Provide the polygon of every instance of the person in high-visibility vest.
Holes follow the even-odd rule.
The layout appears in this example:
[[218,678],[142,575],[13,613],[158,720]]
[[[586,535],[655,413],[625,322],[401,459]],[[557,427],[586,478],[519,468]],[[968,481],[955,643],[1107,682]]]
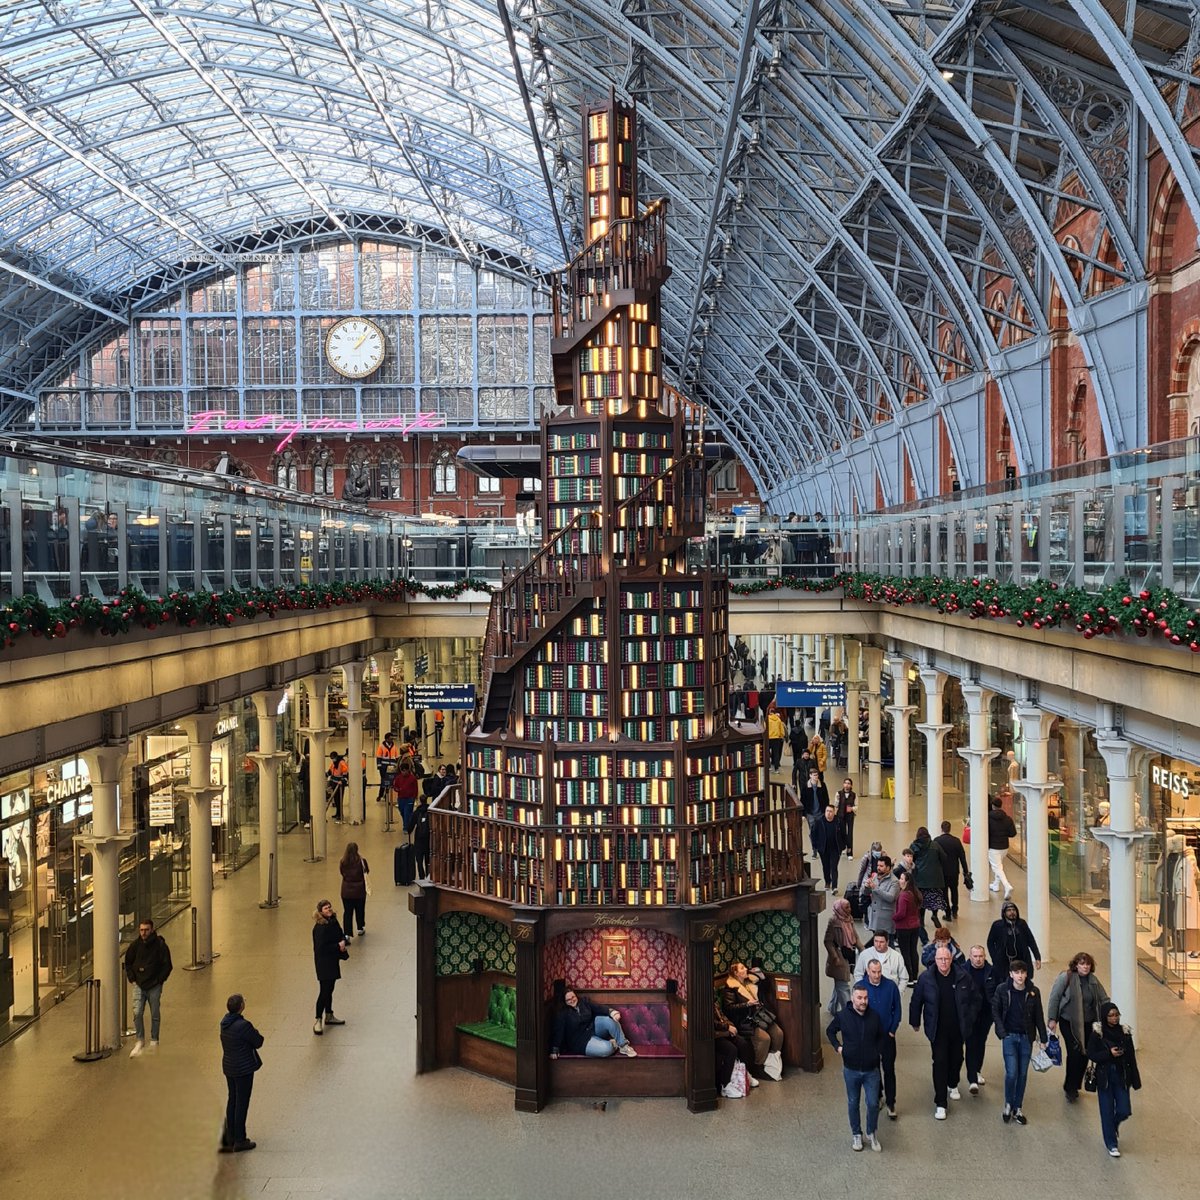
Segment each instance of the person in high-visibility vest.
[[335,751],[330,753],[330,765],[327,771],[328,791],[327,800],[333,804],[334,810],[334,821],[341,823],[343,814],[343,801],[348,783],[349,767],[344,757]]
[[379,787],[377,802],[382,802],[386,799],[387,790],[390,785],[392,776],[398,764],[399,754],[399,749],[396,744],[394,731],[387,731],[376,749],[375,758],[379,776]]
[[434,724],[435,758],[440,756],[441,746],[445,722],[444,714],[442,710],[434,710],[432,715]]

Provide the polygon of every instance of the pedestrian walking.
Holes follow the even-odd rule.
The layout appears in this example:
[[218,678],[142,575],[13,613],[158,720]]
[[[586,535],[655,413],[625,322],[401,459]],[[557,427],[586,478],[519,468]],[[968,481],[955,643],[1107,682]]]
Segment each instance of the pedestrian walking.
[[343,903],[343,929],[347,942],[353,938],[355,917],[360,938],[365,933],[365,909],[368,887],[369,866],[366,859],[361,856],[356,842],[349,842],[339,865],[341,880],[340,896]]
[[814,852],[820,860],[826,889],[836,891],[838,884],[838,871],[844,844],[842,827],[837,818],[835,807],[830,803],[824,810],[823,815],[818,818],[811,829],[811,840]]
[[1040,991],[1032,984],[1027,963],[1015,958],[1009,964],[1009,979],[997,985],[992,1000],[992,1012],[996,1036],[1001,1040],[1005,1067],[1005,1101],[1001,1116],[1005,1124],[1014,1119],[1021,1126],[1028,1124],[1022,1106],[1035,1037],[1044,1051],[1048,1035],[1046,1030]]
[[922,895],[920,926],[922,934],[921,940],[924,944],[928,939],[925,933],[925,912],[931,913],[935,928],[940,928],[939,912],[947,906],[944,857],[941,849],[932,839],[927,828],[921,825],[910,848],[913,855],[915,881]]
[[948,821],[942,821],[940,834],[932,840],[942,852],[947,905],[944,911],[947,919],[957,920],[959,913],[959,883],[961,878],[968,892],[974,887],[963,843],[959,838],[952,833],[952,824]]
[[828,1011],[833,1014],[850,1001],[851,984],[853,980],[852,968],[862,947],[855,928],[849,902],[842,897],[833,903],[831,916],[824,935],[824,945],[827,953],[825,973],[835,982]]
[[981,1002],[974,1022],[965,1039],[965,1065],[969,1092],[975,1096],[986,1082],[982,1072],[987,1042],[993,1026],[991,1006],[996,983],[983,946],[977,944],[970,947],[965,966],[981,998]]
[[1111,1157],[1120,1157],[1119,1140],[1119,1127],[1131,1114],[1131,1090],[1140,1090],[1141,1082],[1131,1030],[1120,1022],[1120,1012],[1116,1004],[1109,1001],[1101,1006],[1100,1020],[1093,1024],[1087,1047],[1087,1057],[1095,1065],[1094,1076],[1104,1143]]
[[920,925],[920,911],[921,895],[909,871],[899,879],[899,888],[894,908],[894,925],[899,947],[909,979],[909,988],[915,987],[920,971],[916,947]]
[[855,964],[855,977],[859,979],[866,977],[868,965],[871,960],[881,961],[883,975],[893,981],[899,989],[907,986],[909,978],[902,956],[899,951],[890,945],[889,933],[878,929],[872,936],[872,943],[860,953]]
[[853,858],[853,834],[857,808],[857,796],[851,779],[847,777],[834,797],[834,804],[843,829],[843,838],[846,858]]
[[1110,998],[1096,975],[1094,957],[1082,951],[1072,958],[1066,970],[1057,977],[1050,991],[1046,1014],[1049,1033],[1059,1033],[1065,1054],[1063,1090],[1069,1103],[1077,1100],[1088,1062],[1087,1045],[1092,1026],[1100,1020],[1100,1009]]
[[[989,885],[989,890],[996,892],[1003,886],[1003,899],[1007,900],[1011,897],[1013,888],[1005,873],[1004,862],[1011,839],[1016,836],[1016,828],[1011,816],[1004,812],[1001,799],[993,796],[990,801],[987,828],[989,866],[993,877]],[[977,831],[972,832],[976,837]]]
[[859,987],[866,983],[869,1006],[878,1014],[883,1025],[884,1036],[881,1059],[884,1104],[890,1119],[897,1119],[896,1105],[897,1095],[895,1066],[896,1060],[896,1034],[902,1019],[902,1005],[899,987],[893,980],[886,977],[881,959],[872,957],[867,963],[865,978],[860,978],[855,986]]
[[163,987],[173,968],[169,947],[158,934],[153,919],[146,918],[139,922],[139,938],[129,946],[124,957],[124,967],[127,979],[134,985],[134,1000],[133,1017],[136,1038],[129,1057],[139,1057],[145,1049],[144,1009],[148,1004],[151,1012],[150,1051],[156,1050],[159,1045],[161,1017],[161,998]]
[[987,949],[992,961],[997,987],[1008,977],[1011,962],[1018,960],[1024,963],[1031,979],[1035,968],[1041,969],[1040,951],[1030,927],[1020,915],[1017,905],[1010,900],[1002,904],[1001,917],[992,924],[987,939]]
[[937,951],[934,965],[923,972],[914,990],[910,1004],[909,1021],[914,1030],[923,1029],[931,1046],[932,1068],[936,1120],[946,1120],[949,1100],[960,1100],[959,1082],[964,1058],[965,1037],[974,1024],[980,1000],[977,990],[963,965],[954,963],[950,948],[942,947]]
[[851,993],[851,1004],[836,1013],[827,1028],[827,1037],[841,1058],[846,1092],[853,1151],[862,1151],[864,1147],[861,1106],[862,1094],[866,1094],[866,1139],[872,1151],[882,1151],[877,1135],[880,1094],[880,1066],[885,1034],[878,1014],[869,1007],[867,987],[859,983]]

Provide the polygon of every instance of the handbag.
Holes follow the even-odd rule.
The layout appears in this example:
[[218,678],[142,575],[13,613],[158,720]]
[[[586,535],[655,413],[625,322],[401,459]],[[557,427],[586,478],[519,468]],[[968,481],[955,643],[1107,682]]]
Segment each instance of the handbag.
[[974,891],[974,883],[973,876],[967,871],[963,876],[963,882],[964,886],[967,891]]
[[1060,1040],[1056,1034],[1052,1034],[1049,1038],[1047,1044],[1046,1052],[1053,1065],[1058,1066],[1062,1066],[1062,1048]]
[[765,1030],[769,1029],[777,1020],[776,1015],[771,1010],[764,1008],[759,1008],[753,1015],[752,1020],[755,1028]]
[[1097,1065],[1095,1061],[1089,1061],[1084,1074],[1083,1083],[1085,1091],[1093,1093],[1097,1091]]
[[369,878],[369,869],[364,859],[363,862],[363,880],[366,896],[370,896],[372,892],[371,884]]

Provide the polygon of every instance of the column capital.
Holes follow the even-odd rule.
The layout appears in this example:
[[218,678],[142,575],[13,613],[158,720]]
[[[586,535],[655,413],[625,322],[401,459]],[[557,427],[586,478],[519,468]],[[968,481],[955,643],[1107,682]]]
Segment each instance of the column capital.
[[271,688],[264,691],[255,693],[251,697],[259,721],[265,721],[274,719],[278,712],[279,706],[287,692],[287,688]]
[[1043,742],[1048,739],[1051,727],[1055,719],[1055,715],[1025,701],[1019,701],[1014,707],[1015,714],[1021,726],[1023,739],[1028,742]]
[[998,748],[985,748],[961,747],[957,749],[957,754],[969,763],[973,764],[977,762],[984,765],[996,758],[1000,752]]
[[942,742],[953,726],[949,724],[919,723],[914,727],[924,735],[930,744],[936,746]]
[[1141,748],[1114,730],[1097,730],[1094,738],[1096,746],[1105,762],[1108,779],[1130,779],[1136,776],[1134,761]]
[[189,715],[181,719],[178,723],[185,730],[190,744],[211,743],[216,726],[219,720],[219,714],[215,709]]
[[72,840],[74,844],[84,847],[94,852],[106,853],[116,850],[121,850],[130,844],[134,839],[134,833],[120,833],[111,835],[79,834],[73,835]]
[[364,672],[367,666],[366,660],[355,660],[340,665],[345,680],[348,686],[351,682],[361,683]]
[[329,686],[332,675],[330,671],[311,673],[301,681],[306,690],[311,698],[323,697]]
[[265,766],[276,765],[290,756],[288,751],[275,751],[271,752],[257,751],[248,751],[246,756],[253,760],[261,766]]
[[1105,845],[1111,850],[1119,845],[1134,845],[1140,841],[1156,838],[1159,833],[1155,830],[1151,829],[1120,831],[1107,826],[1090,827],[1088,832],[1098,841]]
[[119,783],[129,749],[129,742],[125,741],[98,746],[85,751],[80,755],[87,766],[89,777],[93,785]]
[[978,683],[967,682],[960,684],[960,689],[967,706],[968,716],[979,716],[986,713],[996,693]]
[[913,705],[889,705],[884,708],[895,720],[907,722],[913,713],[917,711],[917,706]]
[[948,677],[946,673],[929,666],[922,666],[919,671],[919,677],[927,695],[936,697],[942,695]]
[[1060,790],[1065,786],[1063,781],[1058,780],[1042,782],[1033,782],[1022,779],[1013,782],[1012,787],[1021,794],[1027,803],[1042,800],[1047,796]]
[[357,708],[349,709],[349,708],[341,711],[343,711],[347,718],[348,722],[353,722],[358,724],[360,728],[364,718],[371,710],[367,708]]
[[223,795],[224,787],[208,785],[201,786],[191,785],[176,785],[174,790],[189,797],[192,801],[196,801],[207,804],[216,796]]

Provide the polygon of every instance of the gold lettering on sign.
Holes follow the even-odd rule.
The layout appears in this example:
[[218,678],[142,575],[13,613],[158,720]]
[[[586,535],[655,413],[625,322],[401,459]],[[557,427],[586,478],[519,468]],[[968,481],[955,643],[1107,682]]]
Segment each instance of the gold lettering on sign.
[[525,923],[515,924],[513,932],[514,939],[518,941],[524,941],[531,940],[533,936],[533,926]]
[[621,927],[630,927],[640,925],[641,921],[640,916],[615,915],[602,913],[594,913],[593,926],[607,925]]
[[700,935],[698,940],[705,941],[710,940],[714,940],[718,932],[718,925],[713,923],[700,926],[699,931]]

